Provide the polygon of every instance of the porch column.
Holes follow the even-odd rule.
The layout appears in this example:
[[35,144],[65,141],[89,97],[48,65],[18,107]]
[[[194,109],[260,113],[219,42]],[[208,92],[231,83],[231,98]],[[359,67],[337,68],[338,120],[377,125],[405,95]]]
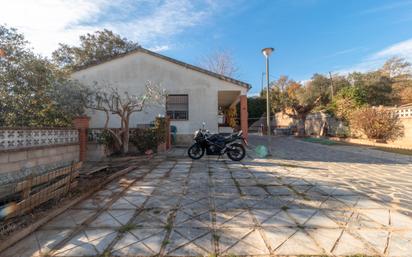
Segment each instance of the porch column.
[[247,139],[248,137],[248,117],[247,100],[247,96],[245,95],[240,95],[240,117],[241,129],[243,132],[244,137]]

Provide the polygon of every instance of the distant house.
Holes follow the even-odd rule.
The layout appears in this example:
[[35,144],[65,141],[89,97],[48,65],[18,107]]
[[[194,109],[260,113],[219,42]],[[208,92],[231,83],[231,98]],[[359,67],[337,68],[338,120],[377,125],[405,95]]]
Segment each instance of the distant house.
[[[247,134],[247,103],[246,94],[250,87],[248,83],[214,73],[203,69],[142,48],[139,48],[131,52],[96,65],[90,66],[73,73],[72,78],[76,79],[85,85],[110,85],[118,88],[120,92],[127,92],[138,95],[144,92],[145,82],[150,81],[160,84],[167,92],[167,103],[165,107],[151,107],[132,115],[130,123],[131,127],[137,127],[141,124],[147,124],[151,122],[159,115],[168,115],[171,119],[171,124],[177,128],[177,142],[187,142],[191,140],[193,132],[206,123],[206,127],[212,132],[221,132],[228,129],[224,124],[218,123],[224,121],[218,111],[236,105],[240,100],[241,113],[239,113],[241,129]],[[104,126],[105,117],[104,113],[91,110],[87,113],[91,118],[90,128],[100,128]],[[110,119],[109,127],[119,127],[120,123],[116,116],[112,115]]]

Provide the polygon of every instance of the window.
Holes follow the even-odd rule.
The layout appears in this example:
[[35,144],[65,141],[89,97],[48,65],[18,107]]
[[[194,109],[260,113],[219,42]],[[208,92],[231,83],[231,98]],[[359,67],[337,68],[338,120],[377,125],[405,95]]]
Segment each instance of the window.
[[166,112],[170,119],[175,120],[188,120],[188,95],[178,94],[180,95],[175,94],[177,95],[168,95],[166,101]]

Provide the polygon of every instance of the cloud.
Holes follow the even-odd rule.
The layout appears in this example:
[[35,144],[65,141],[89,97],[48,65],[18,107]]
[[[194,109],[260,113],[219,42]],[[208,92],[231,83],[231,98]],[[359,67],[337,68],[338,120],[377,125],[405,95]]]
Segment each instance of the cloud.
[[223,4],[219,5],[216,0],[191,1],[187,0],[120,0],[116,1],[104,0],[14,0],[0,0],[0,4],[3,8],[0,17],[0,23],[15,27],[26,36],[36,51],[44,55],[49,55],[58,47],[58,43],[62,42],[70,44],[78,44],[78,37],[82,34],[93,32],[100,29],[107,28],[141,44],[146,47],[160,51],[168,50],[179,34],[190,28],[210,22],[212,17],[221,11]]
[[97,16],[108,2],[104,0],[90,1],[82,1],[76,0],[72,1],[58,0],[40,0],[36,1],[24,0],[16,0],[10,1],[4,0],[0,0],[0,4],[3,8],[1,14],[0,23],[15,27],[21,32],[25,34],[26,38],[30,41],[35,50],[43,54],[50,54],[51,51],[56,48],[59,42],[66,42],[70,44],[77,42],[79,35],[97,28],[84,27],[74,25],[82,20],[91,19]]
[[405,8],[403,7],[412,5],[412,1],[404,1],[400,2],[395,2],[379,6],[364,10],[359,14],[368,14],[380,12],[386,11],[399,8]]
[[334,53],[325,56],[321,59],[326,59],[335,57],[352,53],[364,50],[366,49],[363,47],[353,47],[355,48],[350,48],[338,51]]
[[158,46],[154,46],[147,48],[151,51],[158,52],[166,51],[170,49],[170,46],[168,45],[156,45]]
[[376,58],[386,58],[394,56],[402,56],[408,59],[412,60],[412,37],[411,39],[400,42],[392,45],[374,54],[375,59]]
[[336,71],[334,72],[345,74],[355,71],[359,71],[363,72],[377,69],[383,65],[385,61],[392,57],[398,57],[405,58],[407,61],[412,62],[412,38],[407,40],[396,43],[389,46],[366,57],[358,63],[350,67]]

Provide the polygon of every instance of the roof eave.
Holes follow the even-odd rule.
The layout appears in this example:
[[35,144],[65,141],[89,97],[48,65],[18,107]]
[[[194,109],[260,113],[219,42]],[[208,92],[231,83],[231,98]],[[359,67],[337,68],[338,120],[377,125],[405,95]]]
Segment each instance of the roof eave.
[[149,50],[142,47],[139,47],[134,50],[117,56],[104,61],[80,67],[73,71],[76,72],[84,70],[101,64],[115,60],[122,57],[136,53],[141,52],[151,55],[187,68],[203,73],[207,75],[212,76],[221,80],[234,84],[244,87],[248,90],[252,87],[250,84],[239,80],[206,70],[197,66],[186,63],[172,58],[155,52]]

